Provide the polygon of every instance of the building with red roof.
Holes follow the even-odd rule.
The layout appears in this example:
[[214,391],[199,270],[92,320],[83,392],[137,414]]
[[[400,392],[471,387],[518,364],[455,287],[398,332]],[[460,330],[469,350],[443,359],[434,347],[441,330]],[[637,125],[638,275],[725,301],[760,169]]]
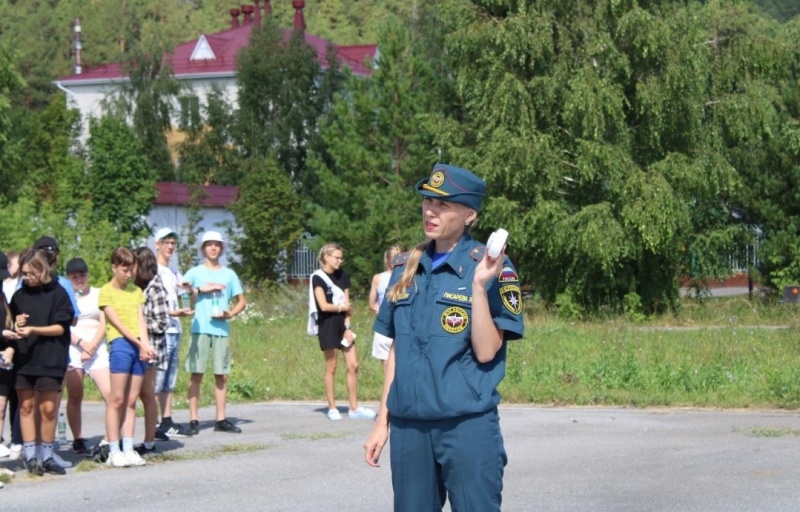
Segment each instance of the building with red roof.
[[[240,9],[230,9],[231,25],[229,29],[213,34],[202,34],[196,39],[177,45],[165,58],[170,61],[175,78],[192,89],[201,104],[205,104],[207,94],[215,83],[223,89],[230,104],[235,105],[238,98],[236,80],[236,62],[239,51],[248,45],[251,32],[261,26],[262,15],[271,16],[271,0],[265,0],[262,10],[261,0],[254,0],[254,5],[242,5]],[[129,81],[121,63],[109,63],[89,69],[84,69],[76,62],[76,72],[55,82],[58,87],[67,94],[69,106],[80,110],[83,124],[83,138],[88,137],[88,118],[102,114],[101,102],[107,95],[115,93],[120,83]],[[328,65],[326,58],[329,45],[333,50],[341,66],[349,68],[356,76],[369,76],[371,69],[370,64],[377,56],[377,45],[339,45],[305,32],[304,0],[291,0],[295,11],[293,29],[284,29],[284,36],[287,40],[294,31],[302,31],[305,41],[316,50],[318,61],[323,69]]]

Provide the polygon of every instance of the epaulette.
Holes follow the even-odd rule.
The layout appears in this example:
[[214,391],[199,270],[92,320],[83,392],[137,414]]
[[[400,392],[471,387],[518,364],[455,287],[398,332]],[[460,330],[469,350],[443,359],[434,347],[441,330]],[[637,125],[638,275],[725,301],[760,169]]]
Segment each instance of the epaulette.
[[404,253],[398,254],[393,257],[391,263],[391,267],[395,267],[404,265],[407,261],[410,255],[410,251]]
[[485,252],[486,252],[486,247],[483,245],[481,245],[476,247],[471,251],[470,255],[475,261],[479,262],[483,260]]

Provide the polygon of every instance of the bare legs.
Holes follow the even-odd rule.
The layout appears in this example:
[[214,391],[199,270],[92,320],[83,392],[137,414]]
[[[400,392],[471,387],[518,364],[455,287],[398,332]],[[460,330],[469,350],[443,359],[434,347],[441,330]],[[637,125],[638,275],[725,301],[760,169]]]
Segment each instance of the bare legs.
[[[348,392],[348,399],[350,410],[356,410],[358,407],[357,397],[358,375],[359,364],[355,345],[350,345],[352,347],[341,349],[347,367],[346,384]],[[337,367],[337,355],[338,349],[326,349],[323,351],[326,365],[324,379],[326,399],[327,400],[329,409],[335,409],[335,375]]]

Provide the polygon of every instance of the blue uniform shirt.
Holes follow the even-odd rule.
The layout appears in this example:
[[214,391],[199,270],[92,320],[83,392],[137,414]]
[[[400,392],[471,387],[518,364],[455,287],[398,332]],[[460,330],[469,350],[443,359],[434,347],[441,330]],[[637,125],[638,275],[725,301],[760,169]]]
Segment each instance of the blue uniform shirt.
[[394,339],[395,355],[395,375],[389,394],[387,405],[391,416],[408,419],[434,420],[451,418],[488,411],[498,405],[500,398],[496,388],[505,375],[507,341],[521,338],[523,334],[523,318],[519,279],[512,263],[506,258],[501,273],[488,289],[489,307],[495,326],[504,331],[504,343],[494,359],[486,364],[478,362],[471,347],[472,313],[472,282],[475,270],[486,248],[465,234],[442,265],[432,269],[433,242],[429,244],[420,259],[414,281],[397,301],[389,301],[389,291],[402,274],[405,263],[395,267],[373,330]]

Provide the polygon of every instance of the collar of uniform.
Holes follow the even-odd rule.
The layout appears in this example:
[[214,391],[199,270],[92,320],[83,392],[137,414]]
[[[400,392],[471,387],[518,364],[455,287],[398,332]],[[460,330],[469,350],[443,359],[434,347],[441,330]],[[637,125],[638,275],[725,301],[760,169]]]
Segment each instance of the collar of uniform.
[[[444,262],[437,270],[449,266],[453,273],[457,274],[459,278],[463,278],[467,270],[467,266],[465,262],[471,261],[470,254],[473,248],[472,239],[469,234],[464,233],[453,250]],[[435,244],[432,240],[426,248],[424,256],[420,261],[426,273],[430,273],[432,268],[432,260]]]

